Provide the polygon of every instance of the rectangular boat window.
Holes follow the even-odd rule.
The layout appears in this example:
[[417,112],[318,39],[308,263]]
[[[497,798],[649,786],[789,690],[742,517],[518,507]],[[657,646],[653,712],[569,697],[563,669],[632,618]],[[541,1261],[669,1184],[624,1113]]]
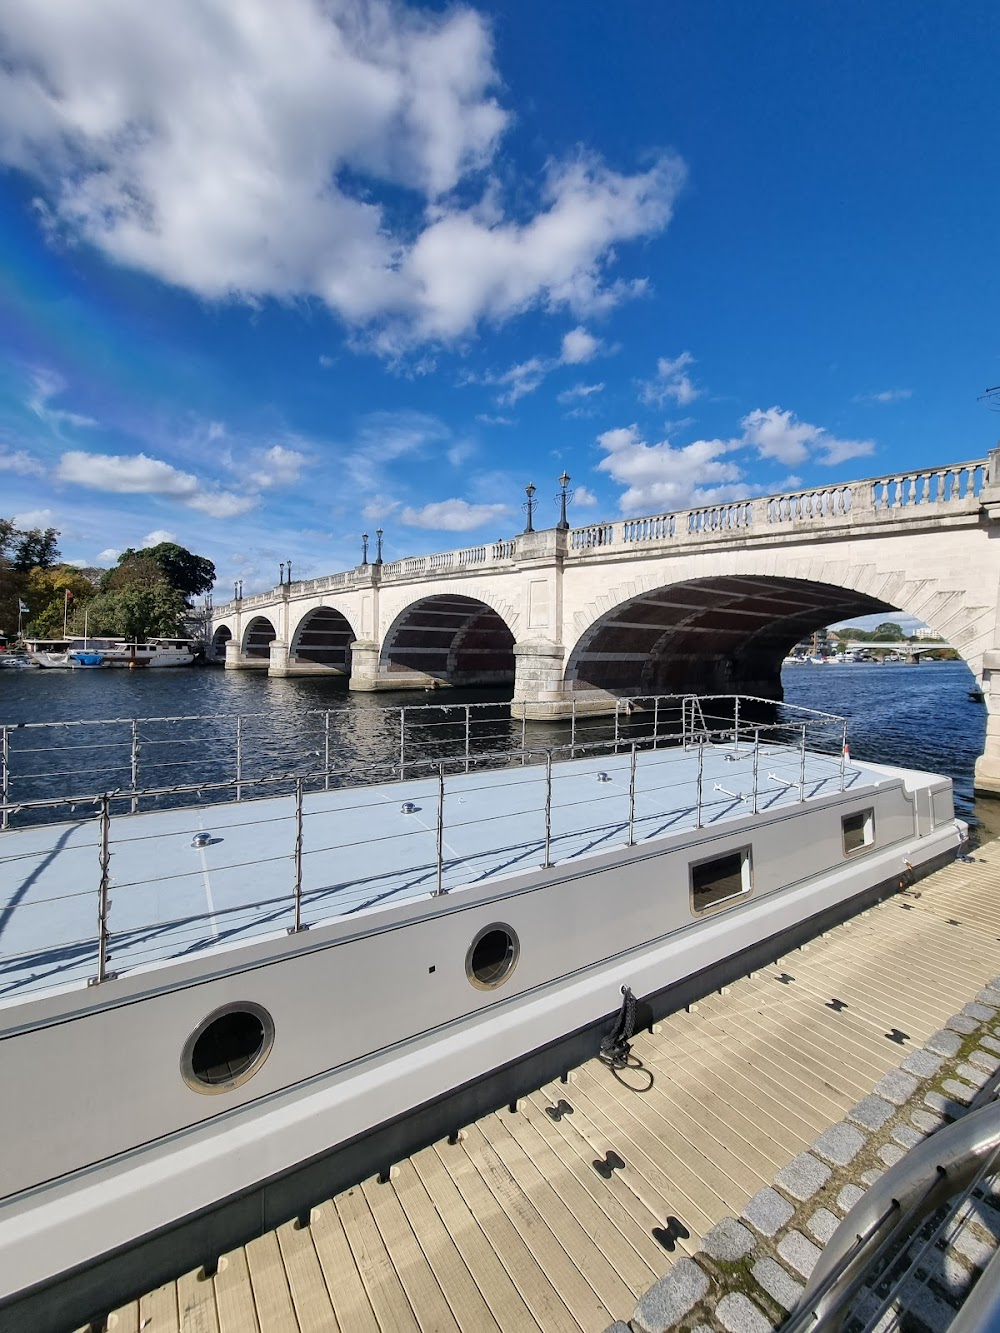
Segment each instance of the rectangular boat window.
[[750,892],[752,883],[751,872],[751,849],[747,847],[691,866],[691,886],[692,908],[697,913],[704,912],[730,900]]
[[849,855],[874,843],[874,810],[870,808],[842,817],[843,842],[845,855]]

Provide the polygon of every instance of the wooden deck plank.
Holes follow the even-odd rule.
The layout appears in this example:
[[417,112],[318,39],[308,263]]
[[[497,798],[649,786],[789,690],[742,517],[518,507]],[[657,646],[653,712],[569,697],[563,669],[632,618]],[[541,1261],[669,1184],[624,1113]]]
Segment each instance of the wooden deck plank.
[[[503,1333],[515,1333],[530,1328],[535,1321],[518,1288],[451,1176],[435,1148],[429,1148],[411,1158],[413,1166],[481,1292],[484,1300]],[[460,1151],[461,1143],[441,1151]]]
[[290,1222],[278,1228],[276,1234],[298,1326],[302,1333],[338,1333],[339,1326],[312,1238],[310,1227]]
[[179,1333],[179,1317],[177,1293],[177,1282],[166,1283],[141,1298],[139,1302],[139,1326],[147,1333]]
[[424,1255],[394,1188],[394,1180],[383,1183],[369,1180],[363,1183],[362,1189],[394,1270],[403,1287],[420,1328],[428,1333],[458,1333],[458,1325],[434,1274]]
[[339,1327],[347,1333],[379,1333],[379,1326],[334,1202],[331,1200],[311,1210],[310,1218],[310,1232]]
[[[117,1309],[109,1315],[107,1323],[109,1333],[139,1333],[139,1301],[135,1300]],[[75,1333],[89,1333],[93,1325],[89,1324],[79,1329]]]
[[204,1276],[204,1269],[197,1269],[183,1275],[176,1281],[181,1333],[219,1333],[219,1321],[213,1280]]
[[293,1306],[287,1277],[276,1235],[270,1232],[249,1242],[245,1247],[252,1288],[259,1321],[263,1333],[298,1333],[298,1324]]
[[220,1258],[213,1282],[219,1319],[220,1333],[259,1333],[259,1326],[245,1250],[240,1247]]
[[552,1257],[541,1233],[533,1238],[538,1251],[536,1256],[490,1188],[466,1150],[466,1142],[461,1142],[457,1152],[439,1153],[439,1157],[519,1291],[537,1326],[557,1333],[577,1333],[582,1326],[565,1305],[562,1293],[549,1278],[549,1267]]
[[413,1162],[408,1159],[398,1165],[398,1174],[391,1182],[401,1207],[412,1225],[415,1235],[444,1295],[460,1329],[488,1333],[498,1333],[499,1328],[477,1284],[415,1169]]
[[334,1201],[379,1326],[383,1333],[416,1333],[419,1327],[400,1279],[396,1272],[367,1202],[363,1189],[359,1186],[340,1194]]

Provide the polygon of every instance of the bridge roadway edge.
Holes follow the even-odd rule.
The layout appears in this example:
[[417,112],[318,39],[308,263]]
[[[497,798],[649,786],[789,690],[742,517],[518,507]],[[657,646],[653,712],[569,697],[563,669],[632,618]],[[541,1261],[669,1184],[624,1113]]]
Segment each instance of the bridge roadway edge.
[[[307,1163],[209,1211],[184,1219],[181,1223],[35,1290],[23,1293],[0,1307],[0,1331],[30,1328],[36,1333],[59,1333],[89,1319],[99,1328],[109,1310],[135,1301],[154,1288],[174,1283],[179,1272],[215,1273],[218,1257],[252,1243],[297,1218],[305,1221],[314,1207],[372,1177],[385,1177],[393,1167],[503,1107],[514,1107],[549,1083],[565,1088],[572,1071],[593,1060],[617,1013],[610,1014],[523,1059]],[[642,1022],[652,1025],[696,1008],[705,998],[782,961],[784,957],[899,892],[902,883],[894,877],[870,889],[661,992],[642,998]],[[922,867],[922,877],[933,874],[954,860],[951,852]]]

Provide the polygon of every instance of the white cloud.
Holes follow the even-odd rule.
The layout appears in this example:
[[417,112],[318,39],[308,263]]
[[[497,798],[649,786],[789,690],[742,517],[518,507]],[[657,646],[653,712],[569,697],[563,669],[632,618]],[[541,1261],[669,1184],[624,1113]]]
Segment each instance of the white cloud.
[[[634,295],[643,281],[615,282],[606,274],[619,243],[657,233],[667,225],[685,171],[679,159],[667,154],[643,173],[623,174],[587,154],[545,166],[534,211],[507,216],[496,183],[480,184],[511,118],[494,96],[499,83],[488,20],[460,5],[438,12],[383,0],[281,0],[178,0],[170,6],[103,0],[67,7],[63,0],[9,0],[1,20],[4,60],[0,68],[0,161],[35,176],[46,195],[39,208],[51,227],[96,246],[110,258],[210,299],[317,296],[351,326],[368,330],[375,346],[391,356],[421,340],[451,340],[469,334],[482,319],[502,320],[533,306],[587,314]],[[381,187],[410,205],[388,212],[378,200]]]
[[833,465],[852,458],[870,455],[875,451],[874,441],[845,439],[834,436],[823,428],[799,420],[792,411],[774,406],[768,410],[756,409],[743,418],[741,424],[744,430],[743,442],[755,447],[760,457],[774,459],[788,466],[796,466],[809,459],[824,465]]
[[56,526],[54,513],[49,507],[22,512],[14,515],[13,519],[15,526],[22,529],[45,528]]
[[472,441],[463,440],[450,447],[447,451],[447,457],[450,464],[455,467],[459,466],[477,453],[477,447]]
[[[62,377],[51,371],[37,368],[32,374],[32,388],[25,403],[35,416],[53,428],[57,434],[61,426],[66,425],[83,428],[96,426],[98,424],[93,418],[66,410],[52,407],[51,400],[64,392],[67,386]],[[0,109],[3,105],[2,95],[0,95]],[[2,78],[0,80],[0,94],[2,94]],[[0,152],[2,152],[2,137],[0,137]]]
[[488,381],[501,386],[506,386],[496,398],[497,403],[502,406],[512,406],[522,397],[536,390],[547,374],[551,364],[538,357],[533,357],[526,361],[515,365],[507,371]]
[[573,505],[581,507],[591,507],[598,504],[598,498],[586,485],[581,485],[574,488],[573,495]]
[[98,553],[95,560],[100,564],[115,564],[122,552],[116,548],[107,548]]
[[640,400],[647,405],[661,406],[671,400],[683,407],[696,399],[702,393],[694,384],[687,372],[687,368],[696,363],[689,352],[685,351],[674,359],[658,358],[655,378],[640,383]]
[[447,531],[466,532],[480,528],[493,521],[507,516],[510,511],[508,506],[501,504],[471,504],[461,499],[449,499],[439,502],[429,503],[418,509],[408,507],[402,510],[401,519],[406,526]]
[[725,456],[733,451],[733,442],[721,440],[701,440],[677,449],[667,441],[650,444],[643,440],[636,425],[606,431],[598,437],[598,443],[607,453],[597,467],[626,488],[619,501],[621,512],[627,515],[672,510],[737,494],[744,474],[739,464]]
[[147,534],[142,540],[141,547],[146,548],[155,546],[161,543],[174,543],[177,539],[174,533],[164,529],[156,529]]
[[40,461],[32,457],[25,450],[10,450],[0,447],[0,471],[10,471],[18,475],[29,476],[43,476],[45,470]]
[[306,455],[300,451],[280,445],[275,445],[269,448],[251,451],[250,458],[256,470],[250,473],[247,479],[253,486],[263,489],[294,484],[299,479],[302,468],[306,461]]
[[853,401],[860,403],[873,404],[886,404],[906,400],[912,397],[912,389],[891,389],[885,391],[856,395]]
[[477,414],[476,420],[487,425],[497,425],[510,426],[515,424],[514,419],[500,415]]
[[241,495],[205,486],[197,477],[179,470],[162,460],[149,457],[142,453],[135,455],[108,455],[69,450],[62,455],[56,473],[58,480],[112,493],[157,495],[175,499],[189,508],[220,518],[234,517],[247,512],[257,504],[257,498],[252,495]]
[[586,328],[580,326],[565,334],[562,341],[561,355],[560,359],[563,364],[580,364],[590,361],[596,354],[600,346],[600,340],[591,335]]
[[562,404],[569,404],[579,400],[584,400],[595,394],[602,392],[605,387],[604,382],[591,384],[578,383],[570,388],[561,392],[557,396],[557,401]]

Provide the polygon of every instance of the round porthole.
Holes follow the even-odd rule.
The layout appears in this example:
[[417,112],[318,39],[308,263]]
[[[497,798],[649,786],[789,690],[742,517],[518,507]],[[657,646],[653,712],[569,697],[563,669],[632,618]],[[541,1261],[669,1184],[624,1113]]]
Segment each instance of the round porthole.
[[510,975],[518,962],[519,946],[517,937],[512,928],[504,924],[492,924],[479,931],[469,949],[466,960],[466,970],[469,981],[478,988],[487,990],[499,987]]
[[253,1002],[245,1001],[226,1005],[210,1013],[188,1038],[181,1055],[181,1074],[188,1086],[201,1093],[222,1093],[238,1087],[252,1077],[267,1059],[274,1041],[274,1024],[267,1011]]

